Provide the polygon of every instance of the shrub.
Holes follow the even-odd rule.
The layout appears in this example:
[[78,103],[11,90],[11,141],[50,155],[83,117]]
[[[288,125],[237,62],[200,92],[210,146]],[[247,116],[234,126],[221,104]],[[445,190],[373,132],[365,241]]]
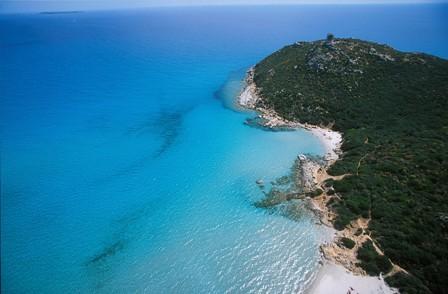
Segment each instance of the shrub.
[[319,196],[323,193],[323,190],[319,188],[316,189],[306,194],[306,196],[313,198]]
[[392,267],[392,265],[388,258],[384,255],[378,254],[374,247],[372,242],[368,239],[358,250],[357,256],[361,261],[360,266],[370,275],[377,275],[381,273],[386,273],[390,271]]
[[354,248],[354,247],[356,243],[351,239],[346,237],[342,237],[340,241],[341,241],[342,245],[347,248],[350,249]]
[[428,294],[432,292],[418,279],[414,277],[403,272],[399,272],[385,279],[388,284],[393,287],[399,289],[400,293],[413,294]]
[[376,263],[378,267],[381,272],[385,273],[389,272],[392,268],[392,265],[389,259],[384,255],[378,255],[376,258]]

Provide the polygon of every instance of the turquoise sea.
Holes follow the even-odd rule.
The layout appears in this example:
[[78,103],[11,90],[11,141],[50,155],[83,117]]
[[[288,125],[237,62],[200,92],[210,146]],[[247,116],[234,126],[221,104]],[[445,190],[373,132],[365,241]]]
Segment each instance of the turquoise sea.
[[[322,155],[323,148],[317,138],[305,131],[271,132],[248,126],[243,123],[255,113],[234,110],[229,102],[238,93],[245,70],[265,56],[285,45],[300,40],[322,39],[330,31],[338,37],[356,37],[388,44],[400,50],[418,51],[448,58],[448,4],[431,5],[244,7],[157,8],[137,11],[86,12],[73,14],[0,14],[1,236],[1,293],[281,293],[304,292],[315,277],[319,259],[318,246],[327,232],[298,200],[268,212],[252,205],[264,195],[255,182],[258,178],[267,183],[290,173],[293,162],[299,153]],[[290,208],[299,210],[299,217],[292,219],[285,216]]]

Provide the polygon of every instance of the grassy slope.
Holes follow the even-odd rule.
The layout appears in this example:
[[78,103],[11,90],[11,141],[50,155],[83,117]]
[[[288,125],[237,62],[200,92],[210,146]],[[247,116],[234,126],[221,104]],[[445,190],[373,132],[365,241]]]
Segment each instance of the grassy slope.
[[[279,50],[256,65],[254,80],[266,105],[273,108],[284,117],[317,125],[330,126],[344,133],[343,158],[331,167],[330,173],[336,175],[348,173],[353,175],[333,184],[342,200],[331,205],[339,214],[334,226],[341,229],[358,216],[371,217],[370,232],[390,259],[409,271],[411,275],[398,274],[387,280],[391,285],[399,286],[403,293],[448,293],[448,144],[448,61],[428,55],[399,52],[387,46],[353,39],[336,39],[333,44],[323,41],[297,43]],[[369,268],[378,268],[376,264],[367,264]]]

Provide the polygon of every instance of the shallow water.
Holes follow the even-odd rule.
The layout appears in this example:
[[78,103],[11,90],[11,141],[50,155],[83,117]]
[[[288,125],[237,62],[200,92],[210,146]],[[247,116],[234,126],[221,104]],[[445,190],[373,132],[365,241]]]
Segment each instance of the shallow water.
[[385,42],[404,50],[417,50],[448,57],[446,26],[443,21],[447,14],[447,5],[405,7],[338,7],[252,8],[249,16],[246,8],[157,9],[142,11],[80,13],[71,15],[0,15],[0,57],[2,160],[1,240],[2,252],[2,293],[27,293],[95,292],[102,293],[143,292],[153,293],[302,292],[314,278],[318,262],[318,244],[325,237],[324,228],[315,224],[315,219],[298,204],[300,216],[292,220],[279,213],[258,209],[252,205],[264,195],[254,181],[261,178],[267,183],[290,172],[293,161],[299,153],[322,154],[323,149],[318,140],[306,131],[288,132],[268,132],[243,124],[254,113],[234,111],[231,102],[240,85],[244,70],[261,58],[283,45],[297,40],[322,38],[328,32]]

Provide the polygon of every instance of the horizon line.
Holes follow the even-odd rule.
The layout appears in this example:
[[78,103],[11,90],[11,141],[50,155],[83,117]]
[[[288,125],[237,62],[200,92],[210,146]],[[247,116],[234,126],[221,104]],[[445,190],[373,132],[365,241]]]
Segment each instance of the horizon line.
[[[261,2],[257,3],[245,1],[240,2],[202,3],[198,2],[194,3],[184,3],[166,2],[153,4],[142,1],[134,2],[135,5],[129,5],[115,1],[97,1],[93,4],[89,1],[75,1],[37,0],[33,1],[25,0],[7,0],[0,3],[0,14],[11,14],[53,12],[76,11],[88,12],[89,11],[106,11],[146,9],[155,8],[170,8],[225,7],[263,6],[340,6],[351,5],[355,6],[370,5],[406,5],[437,4],[448,4],[448,0],[412,0],[408,1],[394,0],[390,1],[384,0],[374,0],[360,1],[346,0],[334,2],[330,0],[316,1],[309,0],[293,1],[271,2]],[[32,7],[32,8],[20,6],[31,3],[35,5],[44,4],[57,3],[59,7]],[[106,3],[110,6],[99,6]],[[71,7],[63,7],[68,5],[75,5]],[[87,7],[82,7],[82,5],[87,5]]]

